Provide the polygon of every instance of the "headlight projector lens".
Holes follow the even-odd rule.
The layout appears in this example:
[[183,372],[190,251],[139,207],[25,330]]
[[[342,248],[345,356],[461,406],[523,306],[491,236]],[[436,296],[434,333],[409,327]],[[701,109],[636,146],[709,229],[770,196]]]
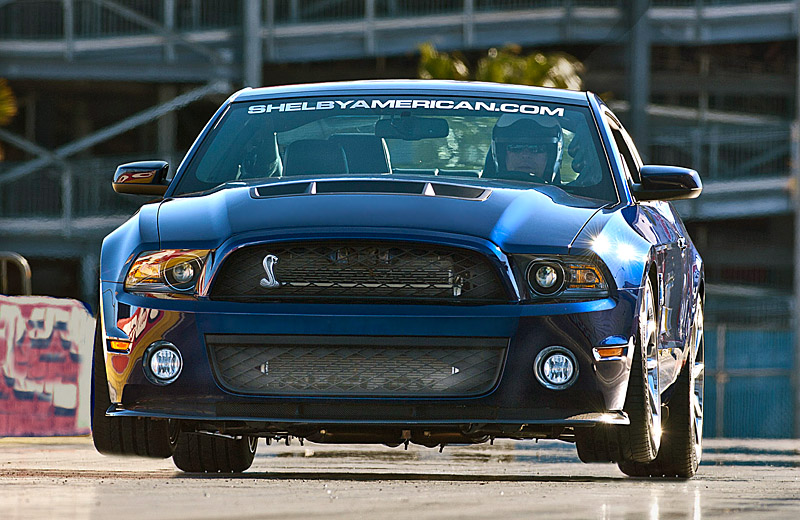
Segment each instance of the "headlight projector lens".
[[167,385],[175,381],[179,376],[182,370],[182,357],[176,346],[166,341],[157,341],[149,346],[144,352],[143,361],[143,369],[148,380],[152,383],[161,386]]
[[542,350],[537,356],[534,365],[534,372],[537,379],[541,384],[547,388],[555,390],[560,390],[568,388],[573,385],[577,379],[578,373],[578,363],[573,353],[564,347],[558,346],[551,346]]
[[542,296],[547,296],[552,295],[562,290],[564,286],[565,276],[563,267],[559,262],[544,260],[534,260],[528,265],[526,276],[530,289],[536,294]]
[[191,281],[194,277],[195,270],[191,263],[183,263],[173,268],[172,273],[175,280],[179,283],[186,283]]
[[195,258],[187,260],[172,266],[168,266],[164,271],[164,277],[167,285],[178,291],[186,291],[194,288],[196,281],[196,276],[200,273],[202,266],[200,259]]
[[556,283],[558,278],[556,270],[552,266],[548,265],[544,265],[537,268],[535,276],[537,285],[544,288],[552,288]]

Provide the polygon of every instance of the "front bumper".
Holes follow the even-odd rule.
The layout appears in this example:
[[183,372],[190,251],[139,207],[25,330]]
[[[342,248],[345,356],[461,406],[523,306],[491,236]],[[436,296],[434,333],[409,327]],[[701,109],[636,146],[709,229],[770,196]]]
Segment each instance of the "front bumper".
[[[147,298],[123,292],[120,284],[102,282],[104,337],[130,339],[129,351],[112,351],[106,341],[106,366],[112,403],[108,415],[160,417],[212,422],[241,421],[268,424],[452,425],[456,424],[535,425],[586,425],[598,423],[627,424],[627,417],[622,413],[632,353],[610,360],[596,360],[592,349],[611,336],[629,338],[632,332],[637,290],[619,290],[613,299],[557,304],[519,304],[476,306],[301,304],[259,304]],[[206,337],[232,334],[333,337],[421,337],[434,341],[439,338],[506,338],[507,346],[496,383],[480,395],[463,396],[421,397],[314,395],[248,395],[225,390],[217,379],[209,357]],[[552,344],[568,348],[580,364],[576,384],[565,390],[549,390],[537,381],[532,368],[538,352]],[[162,340],[171,342],[180,350],[184,363],[182,375],[171,385],[157,386],[148,381],[142,368],[142,353],[151,343]]]

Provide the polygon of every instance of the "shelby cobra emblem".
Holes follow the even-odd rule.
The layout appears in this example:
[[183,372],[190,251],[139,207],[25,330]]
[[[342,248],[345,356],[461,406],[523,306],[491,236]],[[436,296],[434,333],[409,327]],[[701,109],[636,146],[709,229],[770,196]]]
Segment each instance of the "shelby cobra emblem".
[[262,263],[264,269],[266,273],[266,277],[260,280],[260,286],[264,288],[272,288],[279,287],[281,284],[275,278],[273,267],[278,260],[277,256],[271,254],[265,256]]

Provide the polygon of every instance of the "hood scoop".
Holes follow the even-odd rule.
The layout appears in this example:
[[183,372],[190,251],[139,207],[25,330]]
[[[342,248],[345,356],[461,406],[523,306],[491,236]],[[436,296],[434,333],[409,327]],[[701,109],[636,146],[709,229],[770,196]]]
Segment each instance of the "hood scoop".
[[314,181],[283,183],[256,187],[251,192],[251,196],[258,199],[285,196],[327,194],[389,194],[394,195],[401,194],[455,198],[471,200],[484,200],[492,193],[490,189],[462,185],[420,181],[380,180],[344,180]]

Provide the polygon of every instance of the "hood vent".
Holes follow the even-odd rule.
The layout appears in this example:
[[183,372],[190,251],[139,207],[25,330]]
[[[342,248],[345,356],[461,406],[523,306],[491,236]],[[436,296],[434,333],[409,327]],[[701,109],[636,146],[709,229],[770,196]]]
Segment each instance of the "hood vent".
[[490,189],[453,184],[447,184],[434,182],[387,180],[339,180],[284,183],[255,187],[251,193],[254,198],[267,198],[283,196],[310,194],[402,194],[432,196],[476,200],[485,200],[491,192]]
[[283,183],[265,186],[262,186],[255,188],[255,194],[254,198],[265,198],[282,196],[299,195],[309,193],[313,183],[307,182],[296,182],[294,183]]
[[425,189],[426,182],[411,182],[379,180],[335,180],[335,181],[316,182],[316,192],[320,194],[325,193],[360,193],[383,194],[423,194]]

